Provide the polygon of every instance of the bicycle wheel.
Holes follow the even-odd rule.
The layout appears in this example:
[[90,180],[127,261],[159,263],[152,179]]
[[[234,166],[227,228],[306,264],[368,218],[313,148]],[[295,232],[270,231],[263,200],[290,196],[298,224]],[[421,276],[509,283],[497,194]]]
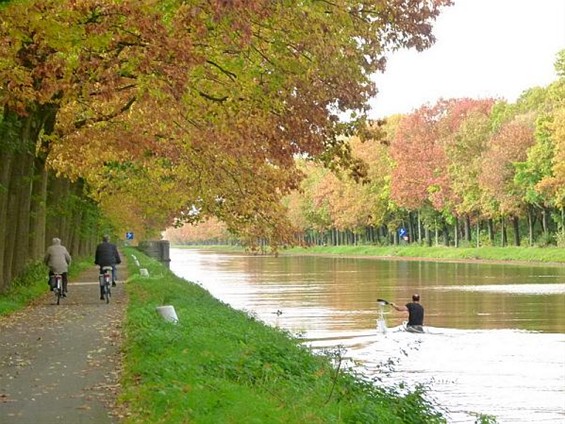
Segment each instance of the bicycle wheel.
[[105,292],[104,296],[107,304],[109,303],[110,299],[110,287],[108,282],[106,280],[104,288],[105,287],[104,293]]
[[57,278],[56,282],[56,302],[58,306],[60,304],[60,300],[62,296],[62,282],[60,278]]

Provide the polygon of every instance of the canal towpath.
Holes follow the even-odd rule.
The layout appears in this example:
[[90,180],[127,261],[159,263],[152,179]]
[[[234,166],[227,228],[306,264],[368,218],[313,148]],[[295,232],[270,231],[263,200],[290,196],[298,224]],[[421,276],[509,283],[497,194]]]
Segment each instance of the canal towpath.
[[119,379],[122,361],[121,350],[122,324],[127,304],[127,298],[124,283],[128,279],[127,268],[123,262],[119,267],[117,286],[112,288],[112,296],[109,304],[99,298],[98,267],[93,266],[69,281],[68,296],[57,306],[55,297],[46,284],[46,293],[25,309],[0,319],[0,423],[13,424],[32,424],[81,423],[114,424],[120,422],[120,413],[115,401],[119,391]]

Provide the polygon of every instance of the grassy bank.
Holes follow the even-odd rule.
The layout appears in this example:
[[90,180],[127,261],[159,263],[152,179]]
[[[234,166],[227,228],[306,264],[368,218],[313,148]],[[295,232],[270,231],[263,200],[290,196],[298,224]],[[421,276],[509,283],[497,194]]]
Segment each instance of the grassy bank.
[[[460,248],[438,246],[428,247],[409,245],[387,246],[378,246],[363,245],[359,246],[314,246],[305,248],[297,247],[279,250],[278,254],[309,255],[363,256],[372,257],[389,258],[424,259],[433,259],[449,261],[459,260],[472,261],[478,260],[506,262],[556,263],[565,265],[565,249],[556,247],[500,247]],[[242,247],[232,246],[175,246],[173,247],[225,251],[244,251]]]
[[[157,262],[133,250],[127,250],[140,260],[140,267],[148,269],[149,277],[141,276],[134,260],[128,261],[130,276],[127,286],[129,302],[125,327],[123,387],[121,399],[129,411],[125,423],[284,423],[423,423],[446,422],[433,406],[427,402],[418,388],[406,396],[354,376],[332,365],[332,357],[314,355],[289,334],[267,326],[242,312],[237,311],[220,302],[200,287],[177,277]],[[158,305],[173,305],[179,318],[179,324],[165,322],[156,311]],[[339,364],[339,352],[333,358],[334,364]]]
[[483,260],[509,262],[513,261],[520,262],[565,263],[565,249],[554,247],[491,247],[469,248],[439,247],[427,247],[407,245],[378,247],[374,246],[353,246],[294,248],[280,251],[284,254],[318,254],[384,257],[384,258],[397,257],[416,259],[421,258],[443,260]]

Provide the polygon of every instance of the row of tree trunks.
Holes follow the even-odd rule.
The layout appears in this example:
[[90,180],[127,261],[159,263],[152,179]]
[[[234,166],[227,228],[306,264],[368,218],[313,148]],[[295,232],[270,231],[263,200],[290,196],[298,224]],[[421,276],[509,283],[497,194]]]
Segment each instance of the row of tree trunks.
[[[396,245],[405,241],[422,245],[432,246],[435,238],[435,245],[439,245],[440,241],[443,245],[458,247],[463,239],[470,245],[473,241],[472,219],[468,216],[454,219],[453,225],[448,225],[446,220],[440,219],[436,220],[432,228],[421,222],[419,213],[408,213],[405,221],[401,221],[398,229],[392,230],[385,226],[377,227],[369,226],[356,232],[349,230],[339,230],[335,228],[325,231],[308,231],[300,237],[306,244],[317,245],[330,245],[334,246],[362,244],[380,244],[384,239],[389,244]],[[498,232],[500,246],[508,246],[508,230],[512,232],[514,246],[521,246],[522,242],[520,219],[516,215],[506,218],[501,216],[496,225]],[[536,222],[540,223],[542,234],[547,235],[550,231],[550,211],[545,208],[538,211],[540,217],[538,218],[532,209],[528,213],[529,246],[534,246],[534,229]],[[481,238],[481,228],[486,227],[487,244],[494,246],[496,232],[494,219],[488,219],[483,221],[475,220],[474,224],[476,228],[474,246],[479,247],[484,244]],[[407,228],[408,239],[403,241],[398,232],[399,228]],[[554,224],[562,231],[565,223]],[[561,219],[565,222],[565,212],[561,211]]]
[[36,157],[34,165],[35,172],[32,191],[32,198],[30,222],[30,256],[33,258],[41,257],[44,251],[46,238],[47,216],[46,202],[48,185],[48,173],[45,167],[45,160]]
[[9,188],[14,153],[6,149],[0,148],[0,162],[2,166],[0,169],[0,288],[4,287],[4,282],[8,280],[11,274],[11,267],[7,265],[7,260],[11,260],[11,258],[6,258],[5,252],[7,243],[8,219],[8,201],[10,197]]
[[[42,259],[46,248],[54,237],[61,238],[73,257],[93,254],[94,247],[100,238],[96,206],[85,198],[83,185],[80,181],[72,183],[68,180],[55,176],[46,169],[44,150],[38,147],[42,134],[53,129],[54,108],[43,107],[25,117],[18,117],[5,111],[0,127],[0,292],[4,292],[15,278],[31,263]],[[94,219],[83,219],[91,213]]]
[[9,250],[12,255],[12,262],[8,264],[17,276],[25,267],[28,261],[28,257],[30,234],[31,198],[33,178],[33,156],[31,152],[26,151],[20,155],[20,160],[13,165],[12,181],[14,189],[11,192],[8,217],[12,224],[8,230],[8,240],[12,241],[13,248]]

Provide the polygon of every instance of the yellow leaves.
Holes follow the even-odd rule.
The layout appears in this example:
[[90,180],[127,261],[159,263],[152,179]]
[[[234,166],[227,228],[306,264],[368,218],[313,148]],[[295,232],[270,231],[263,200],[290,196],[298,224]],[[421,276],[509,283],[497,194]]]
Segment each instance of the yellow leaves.
[[[424,8],[412,1],[399,6],[396,2],[370,2],[360,5],[358,1],[284,3],[264,0],[168,2],[146,1],[101,1],[37,0],[11,3],[6,8],[6,20],[0,29],[0,68],[0,81],[11,81],[12,87],[0,87],[0,100],[21,113],[30,105],[46,103],[59,107],[54,137],[49,138],[49,164],[61,174],[86,180],[93,196],[116,221],[125,216],[157,226],[196,203],[206,215],[216,215],[251,237],[262,232],[273,237],[286,237],[291,230],[280,210],[279,199],[299,184],[300,174],[293,161],[300,154],[365,177],[365,169],[341,140],[352,133],[355,123],[349,126],[339,122],[340,113],[354,109],[357,122],[364,123],[363,111],[375,89],[369,75],[383,66],[383,53],[392,46],[430,44],[429,24],[448,0],[429,1]],[[349,201],[350,216],[358,217],[361,204]],[[347,183],[340,188],[346,198],[354,197]],[[370,152],[359,153],[372,159]]]
[[555,199],[556,206],[565,207],[565,107],[554,111],[552,123],[550,125],[550,130],[552,134],[552,138],[554,145],[554,155],[552,163],[552,175],[543,179],[538,183],[537,188],[542,192],[547,193]]
[[206,242],[211,240],[226,241],[230,237],[225,224],[214,218],[212,218],[196,224],[185,224],[178,228],[168,228],[164,233],[164,238],[168,240],[172,243],[193,243]]

